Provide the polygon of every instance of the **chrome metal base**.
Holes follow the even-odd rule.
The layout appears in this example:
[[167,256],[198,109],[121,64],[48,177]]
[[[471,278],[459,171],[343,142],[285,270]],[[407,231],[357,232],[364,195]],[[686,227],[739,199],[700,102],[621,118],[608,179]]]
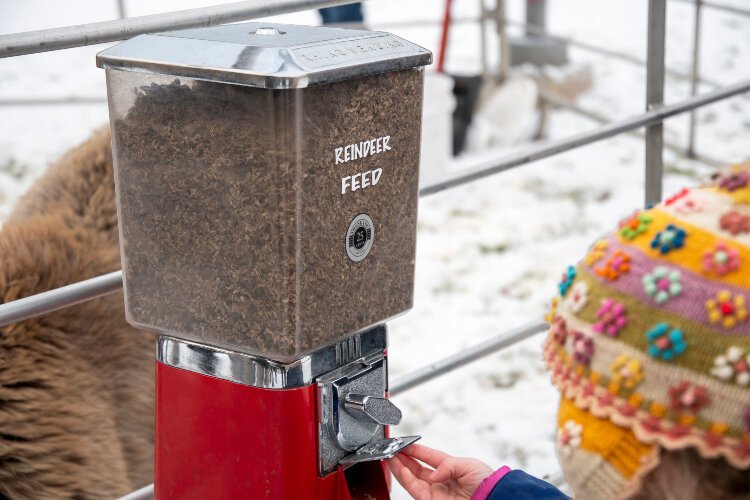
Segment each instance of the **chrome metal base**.
[[383,353],[387,346],[387,335],[385,325],[381,325],[352,335],[334,344],[330,344],[288,363],[281,362],[259,356],[246,354],[164,335],[158,337],[156,356],[158,361],[170,366],[237,383],[260,388],[278,389],[302,387],[310,384],[319,376],[346,365],[359,358],[375,353]]

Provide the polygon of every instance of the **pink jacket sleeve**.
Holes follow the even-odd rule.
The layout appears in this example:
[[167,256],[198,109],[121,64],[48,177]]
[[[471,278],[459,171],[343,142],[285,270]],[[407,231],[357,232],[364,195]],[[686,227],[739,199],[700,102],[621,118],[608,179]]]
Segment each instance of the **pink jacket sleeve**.
[[492,474],[483,480],[475,491],[470,500],[486,500],[495,486],[507,473],[511,472],[511,470],[508,466],[504,466],[497,470]]

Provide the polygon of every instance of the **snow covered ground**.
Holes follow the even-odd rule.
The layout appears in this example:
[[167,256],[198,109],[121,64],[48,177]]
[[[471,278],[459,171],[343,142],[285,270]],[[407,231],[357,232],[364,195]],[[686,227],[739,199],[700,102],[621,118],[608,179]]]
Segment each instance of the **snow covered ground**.
[[[621,136],[421,200],[420,207],[415,309],[391,323],[391,380],[543,315],[562,268],[581,256],[590,242],[643,202],[643,141],[629,136]],[[553,449],[556,396],[541,365],[540,335],[395,398],[406,418],[396,434],[422,434],[424,443],[458,455],[478,457],[496,466],[507,464],[541,476],[558,471]],[[0,107],[0,218],[5,217],[14,201],[43,170],[45,165],[108,120],[105,102],[98,104],[33,107]],[[29,97],[105,96],[103,73],[94,66],[94,55],[102,46],[0,60],[0,100]],[[645,56],[646,0],[549,0],[548,30],[640,57]],[[645,69],[571,48],[571,66],[592,68],[594,86],[578,104],[615,119],[643,112]],[[728,84],[750,77],[750,19],[705,9],[701,73],[712,81]],[[0,3],[0,34],[109,19],[116,16],[115,2],[29,0]],[[750,157],[750,98],[744,95],[700,110],[698,152],[729,162]],[[673,69],[689,73],[693,11],[687,2],[668,2],[667,65]],[[441,18],[442,2],[422,0],[374,0],[365,5],[371,27],[387,29],[387,22]],[[447,65],[449,71],[471,74],[479,71],[478,27],[460,24],[452,30]],[[671,193],[708,171],[707,166],[666,154],[666,193]],[[211,4],[211,0],[127,0],[128,16]],[[591,121],[560,110],[550,116],[549,136],[557,138],[598,126]],[[412,27],[391,30],[436,52],[439,38],[438,27]],[[666,102],[675,102],[689,95],[688,81],[667,78]],[[672,141],[686,141],[687,116],[668,121],[665,136]],[[454,13],[460,17],[477,15],[477,0],[455,0]],[[284,22],[318,24],[314,11],[274,18]],[[509,1],[510,19],[523,19],[522,1]],[[462,157],[453,170],[478,159]],[[725,1],[746,8],[747,0]],[[394,497],[407,498],[398,488]],[[491,61],[496,63],[497,51],[492,50]],[[503,151],[486,153],[497,158]]]

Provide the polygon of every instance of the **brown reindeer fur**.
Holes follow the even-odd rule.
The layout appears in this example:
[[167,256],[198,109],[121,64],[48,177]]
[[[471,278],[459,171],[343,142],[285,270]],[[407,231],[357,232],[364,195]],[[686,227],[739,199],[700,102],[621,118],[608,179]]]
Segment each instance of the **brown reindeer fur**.
[[[122,292],[0,329],[0,498],[69,499],[114,498],[153,481],[153,335],[134,329],[124,319]],[[0,301],[7,302],[119,269],[120,265],[110,139],[108,131],[100,131],[49,168],[40,180],[23,196],[0,232]]]

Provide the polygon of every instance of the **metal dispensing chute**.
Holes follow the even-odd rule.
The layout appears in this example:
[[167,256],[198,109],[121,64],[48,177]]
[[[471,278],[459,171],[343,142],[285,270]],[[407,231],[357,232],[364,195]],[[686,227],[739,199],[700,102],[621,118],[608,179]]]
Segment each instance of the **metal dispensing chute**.
[[138,36],[99,53],[96,63],[106,69],[111,124],[127,320],[136,327],[157,332],[155,484],[156,498],[383,499],[389,496],[389,477],[383,461],[419,438],[389,436],[388,426],[399,424],[401,413],[388,397],[386,321],[412,308],[423,78],[423,67],[432,61],[429,51],[388,33],[259,23],[246,23]]

